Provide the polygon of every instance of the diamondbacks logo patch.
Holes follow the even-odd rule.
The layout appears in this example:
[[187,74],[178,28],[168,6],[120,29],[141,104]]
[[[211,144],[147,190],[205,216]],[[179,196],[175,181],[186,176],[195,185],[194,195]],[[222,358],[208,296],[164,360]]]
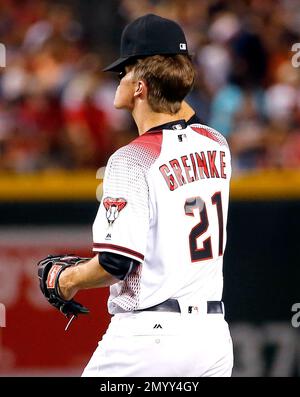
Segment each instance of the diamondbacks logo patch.
[[127,201],[123,198],[117,198],[106,197],[103,201],[104,206],[106,210],[106,217],[110,227],[118,217],[120,213],[125,207],[127,205]]

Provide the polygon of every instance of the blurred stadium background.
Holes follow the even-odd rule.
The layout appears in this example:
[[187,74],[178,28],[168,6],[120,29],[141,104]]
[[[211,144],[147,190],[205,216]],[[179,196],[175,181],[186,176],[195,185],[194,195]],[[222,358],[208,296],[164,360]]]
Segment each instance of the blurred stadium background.
[[102,171],[110,154],[138,135],[127,112],[115,111],[112,104],[117,82],[113,75],[101,73],[101,68],[117,56],[121,31],[128,22],[145,13],[152,12],[179,21],[185,30],[197,70],[197,83],[187,99],[204,122],[221,131],[229,141],[233,155],[233,176],[228,228],[228,241],[224,264],[226,316],[231,326],[235,352],[234,376],[300,376],[300,349],[299,328],[292,327],[292,305],[300,300],[299,284],[300,164],[300,67],[292,66],[292,44],[300,42],[300,0],[294,0],[106,0],[73,0],[67,1],[33,0],[0,0],[0,42],[6,47],[6,67],[0,67],[0,300],[6,307],[6,327],[0,327],[0,376],[78,376],[87,362],[109,321],[106,307],[107,289],[79,293],[78,299],[91,308],[91,314],[74,322],[68,332],[63,331],[67,320],[49,306],[40,293],[37,281],[35,262],[49,253],[68,252],[91,256],[91,227],[97,210],[101,189]]

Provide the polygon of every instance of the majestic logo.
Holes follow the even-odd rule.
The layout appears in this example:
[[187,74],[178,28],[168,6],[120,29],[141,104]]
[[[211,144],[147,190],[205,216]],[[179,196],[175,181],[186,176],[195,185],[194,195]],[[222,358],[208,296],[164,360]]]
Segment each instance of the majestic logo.
[[127,204],[126,200],[122,198],[117,198],[105,197],[103,201],[104,206],[106,210],[106,217],[110,226],[112,226],[112,225],[119,215],[119,214]]

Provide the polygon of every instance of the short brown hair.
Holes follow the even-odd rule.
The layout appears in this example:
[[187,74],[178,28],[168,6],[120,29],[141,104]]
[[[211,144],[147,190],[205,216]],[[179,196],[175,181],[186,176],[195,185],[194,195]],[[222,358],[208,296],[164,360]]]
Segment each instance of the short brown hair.
[[177,113],[180,109],[181,103],[193,86],[195,78],[195,71],[189,55],[180,55],[167,56],[159,55],[151,56],[137,60],[133,67],[133,77],[137,79],[142,79],[146,81],[148,86],[148,101],[151,108],[154,112],[173,114]]

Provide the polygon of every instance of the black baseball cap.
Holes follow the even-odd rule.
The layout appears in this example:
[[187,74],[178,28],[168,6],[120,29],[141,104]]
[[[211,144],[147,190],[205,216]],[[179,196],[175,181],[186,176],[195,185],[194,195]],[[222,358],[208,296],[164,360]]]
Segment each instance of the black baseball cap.
[[154,55],[168,55],[185,54],[189,56],[186,38],[182,29],[176,22],[153,14],[147,14],[138,18],[126,26],[123,31],[121,38],[120,53],[120,57],[114,62],[104,69],[102,71],[109,71],[118,72],[122,71],[125,65],[130,63],[130,61],[136,58]]

